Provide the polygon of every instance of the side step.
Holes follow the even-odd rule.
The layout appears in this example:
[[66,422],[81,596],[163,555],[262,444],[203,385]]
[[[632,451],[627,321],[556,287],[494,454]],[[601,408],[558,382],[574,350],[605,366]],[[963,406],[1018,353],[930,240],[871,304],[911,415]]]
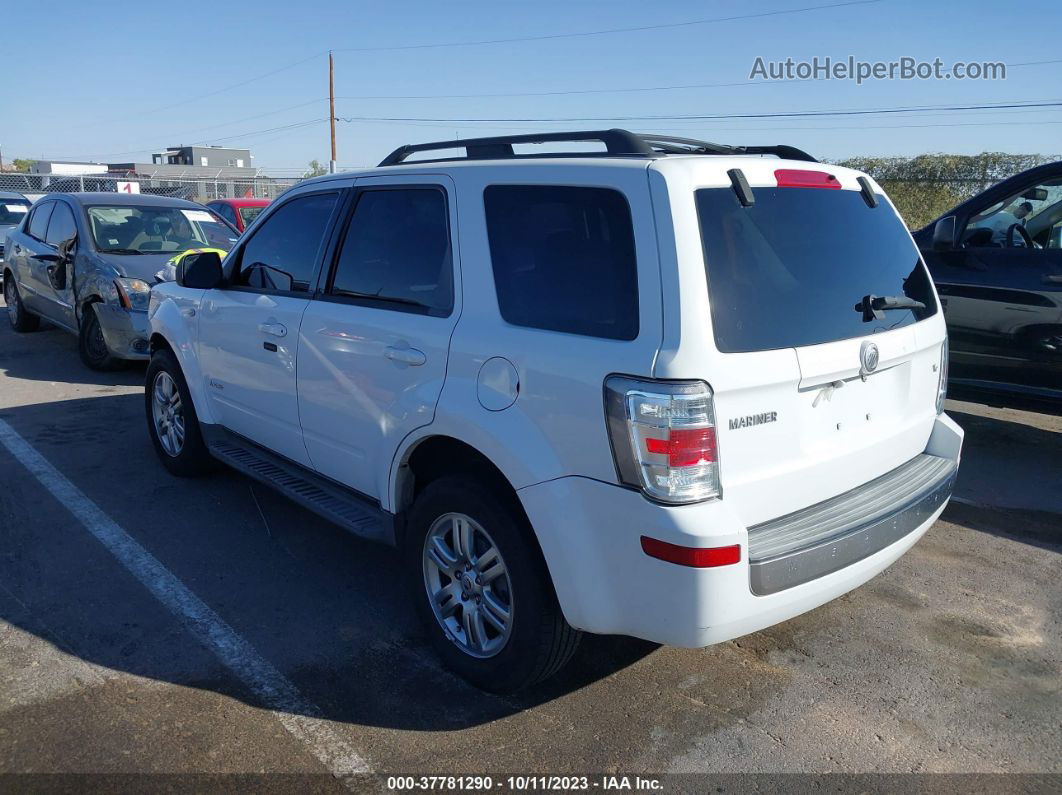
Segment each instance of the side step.
[[253,443],[223,429],[203,427],[210,454],[232,468],[274,489],[305,508],[361,537],[374,541],[395,545],[393,517],[369,500]]

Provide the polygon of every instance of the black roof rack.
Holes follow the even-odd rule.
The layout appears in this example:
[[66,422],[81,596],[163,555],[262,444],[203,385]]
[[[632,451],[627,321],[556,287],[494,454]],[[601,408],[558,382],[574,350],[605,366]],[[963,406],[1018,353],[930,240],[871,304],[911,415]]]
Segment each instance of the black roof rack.
[[[452,140],[405,145],[396,149],[380,162],[380,167],[402,164],[411,154],[418,152],[457,149],[465,149],[465,158],[440,158],[439,160],[470,160],[548,157],[576,157],[599,156],[652,157],[671,154],[739,155],[744,154],[772,154],[782,158],[818,162],[815,158],[799,149],[785,145],[769,146],[730,146],[691,139],[651,134],[637,134],[621,129],[608,130],[540,133]],[[512,144],[537,144],[553,142],[582,142],[595,141],[604,143],[607,152],[586,152],[515,154]]]

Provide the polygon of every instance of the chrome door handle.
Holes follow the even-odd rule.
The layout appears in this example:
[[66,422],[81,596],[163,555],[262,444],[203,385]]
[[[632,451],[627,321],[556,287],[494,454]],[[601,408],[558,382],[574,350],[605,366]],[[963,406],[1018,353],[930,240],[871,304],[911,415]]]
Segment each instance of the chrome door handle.
[[1045,274],[1042,280],[1046,283],[1062,283],[1062,275],[1049,274]]
[[287,330],[285,326],[279,323],[271,322],[258,324],[258,330],[263,333],[278,337],[285,337],[287,333]]
[[406,364],[412,366],[418,366],[423,365],[426,361],[426,355],[421,351],[417,349],[409,347],[394,347],[392,346],[385,349],[384,354],[390,360]]

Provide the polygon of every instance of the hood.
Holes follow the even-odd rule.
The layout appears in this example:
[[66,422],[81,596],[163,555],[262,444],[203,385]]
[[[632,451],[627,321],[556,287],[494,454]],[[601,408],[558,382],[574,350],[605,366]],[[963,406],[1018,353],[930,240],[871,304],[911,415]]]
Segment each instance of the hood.
[[107,254],[98,252],[93,255],[97,260],[116,269],[120,277],[139,279],[149,284],[153,284],[157,281],[156,274],[165,266],[169,259],[174,256],[175,252],[166,252],[132,255]]

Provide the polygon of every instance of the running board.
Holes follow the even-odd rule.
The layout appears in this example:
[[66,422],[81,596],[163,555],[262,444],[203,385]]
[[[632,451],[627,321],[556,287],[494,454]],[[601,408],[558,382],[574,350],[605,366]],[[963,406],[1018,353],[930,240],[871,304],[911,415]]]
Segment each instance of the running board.
[[201,426],[210,454],[225,464],[273,489],[323,518],[363,538],[392,545],[395,541],[393,517],[369,500],[251,442],[216,426]]

